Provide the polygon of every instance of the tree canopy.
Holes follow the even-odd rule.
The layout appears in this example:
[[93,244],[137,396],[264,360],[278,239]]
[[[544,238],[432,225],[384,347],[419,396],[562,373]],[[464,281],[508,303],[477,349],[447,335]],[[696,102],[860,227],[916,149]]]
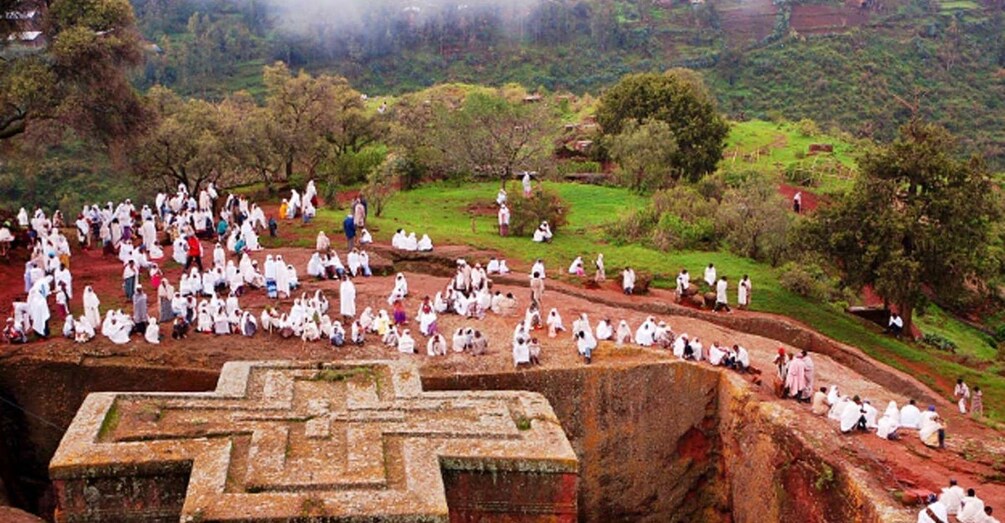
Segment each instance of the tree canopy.
[[[136,30],[133,12],[128,0],[53,0],[49,4],[42,30],[49,44],[42,50],[15,49],[6,36],[17,29],[9,25],[0,28],[0,95],[0,141],[24,134],[33,125],[54,122],[72,127],[85,136],[108,142],[130,135],[142,126],[145,120],[142,103],[127,79],[128,69],[142,62],[141,38]],[[17,8],[12,1],[2,6],[2,12]]]
[[613,138],[610,145],[610,154],[619,165],[621,183],[637,191],[649,191],[669,187],[673,181],[672,172],[673,157],[678,149],[675,137],[668,123],[661,120],[649,120],[641,124],[632,118],[622,126],[622,132]]
[[653,120],[663,121],[667,124],[676,141],[677,149],[670,157],[669,176],[673,179],[682,178],[696,180],[715,170],[724,148],[724,142],[729,130],[727,122],[717,111],[715,102],[704,86],[699,76],[687,70],[673,69],[663,74],[649,73],[627,75],[602,95],[597,111],[597,120],[607,137],[620,135],[629,121],[643,122]]
[[511,101],[501,94],[477,91],[468,94],[458,109],[440,106],[432,125],[433,134],[432,138],[447,159],[455,163],[455,169],[505,180],[518,170],[538,170],[549,158],[553,148],[552,139],[558,130],[557,120],[548,105],[541,103],[530,104],[519,101]]
[[925,292],[929,290],[944,299],[963,294],[973,285],[986,281],[981,269],[990,265],[991,234],[1000,214],[999,195],[987,170],[980,159],[958,160],[955,140],[946,130],[936,125],[914,121],[902,127],[899,137],[892,143],[866,155],[860,163],[861,171],[853,190],[833,207],[821,210],[809,228],[807,237],[841,263],[847,283],[856,287],[870,285],[885,300],[897,306],[908,329],[913,310],[925,301]]

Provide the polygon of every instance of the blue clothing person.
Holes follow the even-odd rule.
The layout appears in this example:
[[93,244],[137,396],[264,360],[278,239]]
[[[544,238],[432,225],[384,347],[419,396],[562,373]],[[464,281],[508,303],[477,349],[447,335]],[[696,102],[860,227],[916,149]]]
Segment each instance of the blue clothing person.
[[354,246],[354,240],[356,236],[356,228],[354,220],[352,214],[348,214],[343,223],[343,227],[346,239],[347,239],[348,247],[351,250]]

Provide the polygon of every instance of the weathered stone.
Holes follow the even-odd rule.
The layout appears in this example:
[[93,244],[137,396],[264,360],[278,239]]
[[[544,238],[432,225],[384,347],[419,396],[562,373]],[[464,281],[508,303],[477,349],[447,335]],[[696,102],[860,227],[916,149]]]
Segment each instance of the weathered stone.
[[[328,520],[446,521],[454,509],[466,519],[544,518],[553,521],[575,521],[578,461],[548,402],[540,394],[525,392],[423,392],[417,370],[407,363],[370,361],[319,365],[289,362],[231,362],[224,367],[215,393],[101,393],[88,395],[49,466],[58,499],[57,521],[68,521],[283,521],[314,516]],[[461,496],[445,493],[444,470],[450,487],[464,488]],[[457,508],[448,508],[448,498]]]

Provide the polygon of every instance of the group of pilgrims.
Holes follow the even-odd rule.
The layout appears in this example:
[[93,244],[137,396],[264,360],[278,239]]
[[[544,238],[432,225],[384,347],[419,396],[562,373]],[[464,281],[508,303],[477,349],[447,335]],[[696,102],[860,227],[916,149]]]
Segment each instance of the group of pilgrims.
[[[31,251],[24,272],[24,301],[15,301],[3,329],[3,336],[9,343],[26,343],[33,332],[40,339],[51,337],[49,296],[53,296],[63,335],[83,344],[100,334],[116,344],[128,343],[131,335],[138,334],[153,345],[162,341],[161,325],[170,324],[172,338],[185,338],[190,331],[251,336],[259,329],[255,314],[241,308],[238,299],[252,289],[265,289],[271,299],[289,298],[300,285],[297,269],[280,255],[267,255],[262,268],[250,255],[262,249],[258,235],[267,230],[272,237],[277,234],[278,222],[244,197],[231,194],[217,207],[219,195],[212,183],[194,195],[182,184],[174,195],[157,194],[154,207],[146,205],[139,209],[130,201],[84,206],[75,223],[78,248],[89,249],[99,244],[104,256],[117,258],[122,264],[122,292],[132,308],[130,314],[114,308],[100,314],[101,302],[91,285],[86,287],[80,297],[84,312],[74,317],[69,311],[74,295],[70,243],[60,230],[66,225],[59,210],[49,217],[39,208],[29,217],[25,209],[18,211],[18,229],[6,222],[0,231],[6,249],[14,239],[14,230],[23,235]],[[322,232],[316,241],[319,253],[307,272],[331,277],[370,276],[369,256],[361,247],[350,250],[345,268]],[[176,289],[162,272],[160,264],[166,255],[160,245],[172,245],[171,260],[184,267]],[[302,195],[289,199],[309,210],[318,200],[312,180]],[[203,241],[215,241],[209,269],[203,270]],[[315,311],[323,296],[315,296],[309,301]],[[149,280],[146,290],[140,281]]]

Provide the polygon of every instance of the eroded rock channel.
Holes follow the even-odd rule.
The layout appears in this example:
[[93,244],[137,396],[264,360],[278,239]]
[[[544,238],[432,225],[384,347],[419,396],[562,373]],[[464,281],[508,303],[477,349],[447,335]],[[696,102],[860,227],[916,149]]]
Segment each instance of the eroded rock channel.
[[[741,381],[730,375],[677,361],[624,365],[615,364],[509,373],[422,376],[424,390],[523,390],[541,393],[549,400],[580,461],[578,499],[579,521],[822,521],[849,522],[882,520],[847,470],[829,456],[819,456],[812,447],[786,429],[784,414],[749,397]],[[214,388],[219,372],[199,369],[113,365],[103,362],[76,364],[23,358],[0,365],[0,394],[8,403],[0,403],[0,478],[3,482],[0,500],[51,521],[55,504],[46,470],[65,430],[88,393],[103,391],[207,391]]]

